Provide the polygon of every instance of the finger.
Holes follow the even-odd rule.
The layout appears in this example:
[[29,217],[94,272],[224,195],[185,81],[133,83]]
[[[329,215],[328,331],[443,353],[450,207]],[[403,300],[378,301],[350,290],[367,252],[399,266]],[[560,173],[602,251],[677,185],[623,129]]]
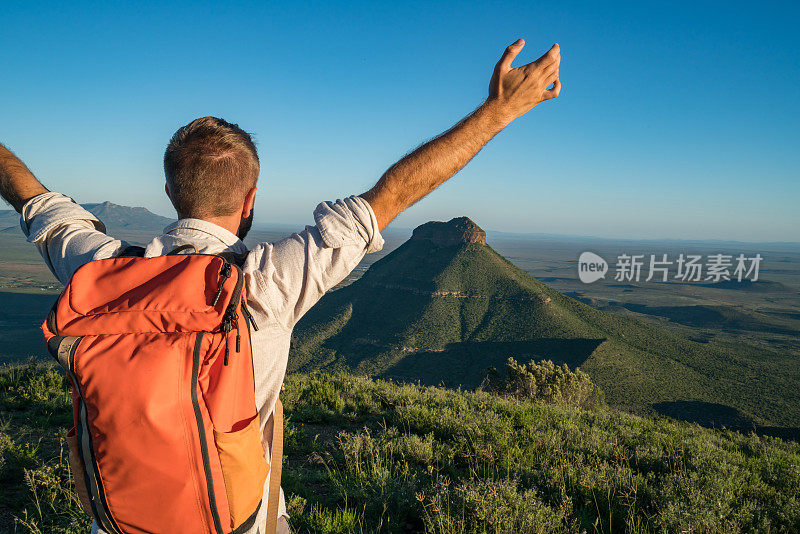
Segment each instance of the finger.
[[556,42],[548,51],[535,61],[532,63],[535,64],[548,65],[554,63],[560,62],[560,47]]
[[553,83],[553,88],[545,91],[545,99],[550,99],[555,98],[560,95],[561,85],[560,79],[557,78]]
[[555,81],[559,79],[559,73],[558,69],[556,69],[546,75],[545,78],[545,87],[548,87],[555,82]]
[[520,38],[512,44],[507,47],[504,52],[503,55],[496,66],[496,71],[506,71],[510,70],[513,59],[517,56],[524,46],[524,39]]
[[561,56],[558,49],[551,48],[550,50],[535,61],[520,67],[526,74],[531,74],[537,71],[544,73],[546,75],[559,68]]
[[550,76],[553,73],[558,71],[560,67],[560,62],[556,62],[551,64],[544,67],[541,72],[546,77]]
[[554,64],[543,67],[538,67],[535,65],[529,65],[522,67],[520,67],[526,75],[526,80],[528,78],[541,81],[546,81],[546,87],[553,83],[554,79],[558,78],[560,68],[558,64]]

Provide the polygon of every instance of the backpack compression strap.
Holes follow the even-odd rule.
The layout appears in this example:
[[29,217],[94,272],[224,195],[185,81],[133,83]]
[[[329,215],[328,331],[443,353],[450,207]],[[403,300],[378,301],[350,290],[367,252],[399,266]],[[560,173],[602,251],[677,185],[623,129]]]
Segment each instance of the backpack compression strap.
[[266,534],[275,534],[277,527],[282,461],[283,435],[283,410],[281,400],[277,399],[273,414],[272,452],[271,463],[267,515]]

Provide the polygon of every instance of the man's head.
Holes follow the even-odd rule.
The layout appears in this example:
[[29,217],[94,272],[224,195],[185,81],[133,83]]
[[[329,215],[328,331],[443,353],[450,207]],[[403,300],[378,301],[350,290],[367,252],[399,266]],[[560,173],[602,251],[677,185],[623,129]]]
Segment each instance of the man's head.
[[252,220],[252,204],[259,172],[259,161],[256,148],[250,135],[236,125],[214,117],[204,117],[195,120],[179,129],[172,138],[165,152],[164,163],[167,192],[180,218],[216,219],[241,217],[240,231]]

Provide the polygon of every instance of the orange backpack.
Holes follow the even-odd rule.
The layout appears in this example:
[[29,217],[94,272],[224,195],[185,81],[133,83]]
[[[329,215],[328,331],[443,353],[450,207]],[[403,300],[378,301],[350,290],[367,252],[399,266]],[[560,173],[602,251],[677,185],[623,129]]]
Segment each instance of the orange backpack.
[[[270,470],[262,447],[258,411],[255,403],[250,328],[258,329],[246,306],[244,276],[240,267],[223,255],[177,254],[150,258],[120,257],[89,262],[78,269],[60,296],[42,327],[49,350],[66,371],[72,385],[74,427],[67,434],[75,483],[83,507],[107,533],[241,533],[252,527],[261,505],[264,482]],[[280,477],[281,408],[278,402],[274,418],[274,463],[268,506],[268,526],[274,533]]]

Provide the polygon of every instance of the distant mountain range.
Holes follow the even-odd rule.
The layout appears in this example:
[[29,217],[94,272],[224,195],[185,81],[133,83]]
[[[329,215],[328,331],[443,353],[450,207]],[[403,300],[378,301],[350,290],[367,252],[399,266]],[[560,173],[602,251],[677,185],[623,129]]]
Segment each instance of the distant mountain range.
[[151,232],[160,232],[165,227],[176,220],[155,214],[143,207],[131,207],[119,205],[107,201],[102,203],[82,204],[82,206],[95,215],[106,225],[109,231],[122,230],[131,230]]
[[[132,207],[119,205],[106,201],[107,202],[80,204],[92,213],[105,224],[109,233],[150,232],[160,232],[166,226],[170,224],[176,220],[155,214],[143,207]],[[0,210],[0,231],[7,233],[19,232],[19,214],[13,210]]]
[[685,409],[700,412],[705,421],[739,427],[751,424],[776,424],[798,426],[800,419],[800,375],[795,364],[779,354],[742,347],[694,341],[643,322],[606,313],[557,292],[512,264],[486,244],[484,231],[465,216],[446,222],[429,222],[417,228],[409,240],[375,264],[355,283],[327,294],[296,326],[294,345],[290,357],[290,370],[345,369],[372,376],[472,388],[480,384],[487,367],[501,369],[509,356],[521,361],[546,358],[583,368],[603,390],[611,405],[637,412],[657,412],[674,415]]

